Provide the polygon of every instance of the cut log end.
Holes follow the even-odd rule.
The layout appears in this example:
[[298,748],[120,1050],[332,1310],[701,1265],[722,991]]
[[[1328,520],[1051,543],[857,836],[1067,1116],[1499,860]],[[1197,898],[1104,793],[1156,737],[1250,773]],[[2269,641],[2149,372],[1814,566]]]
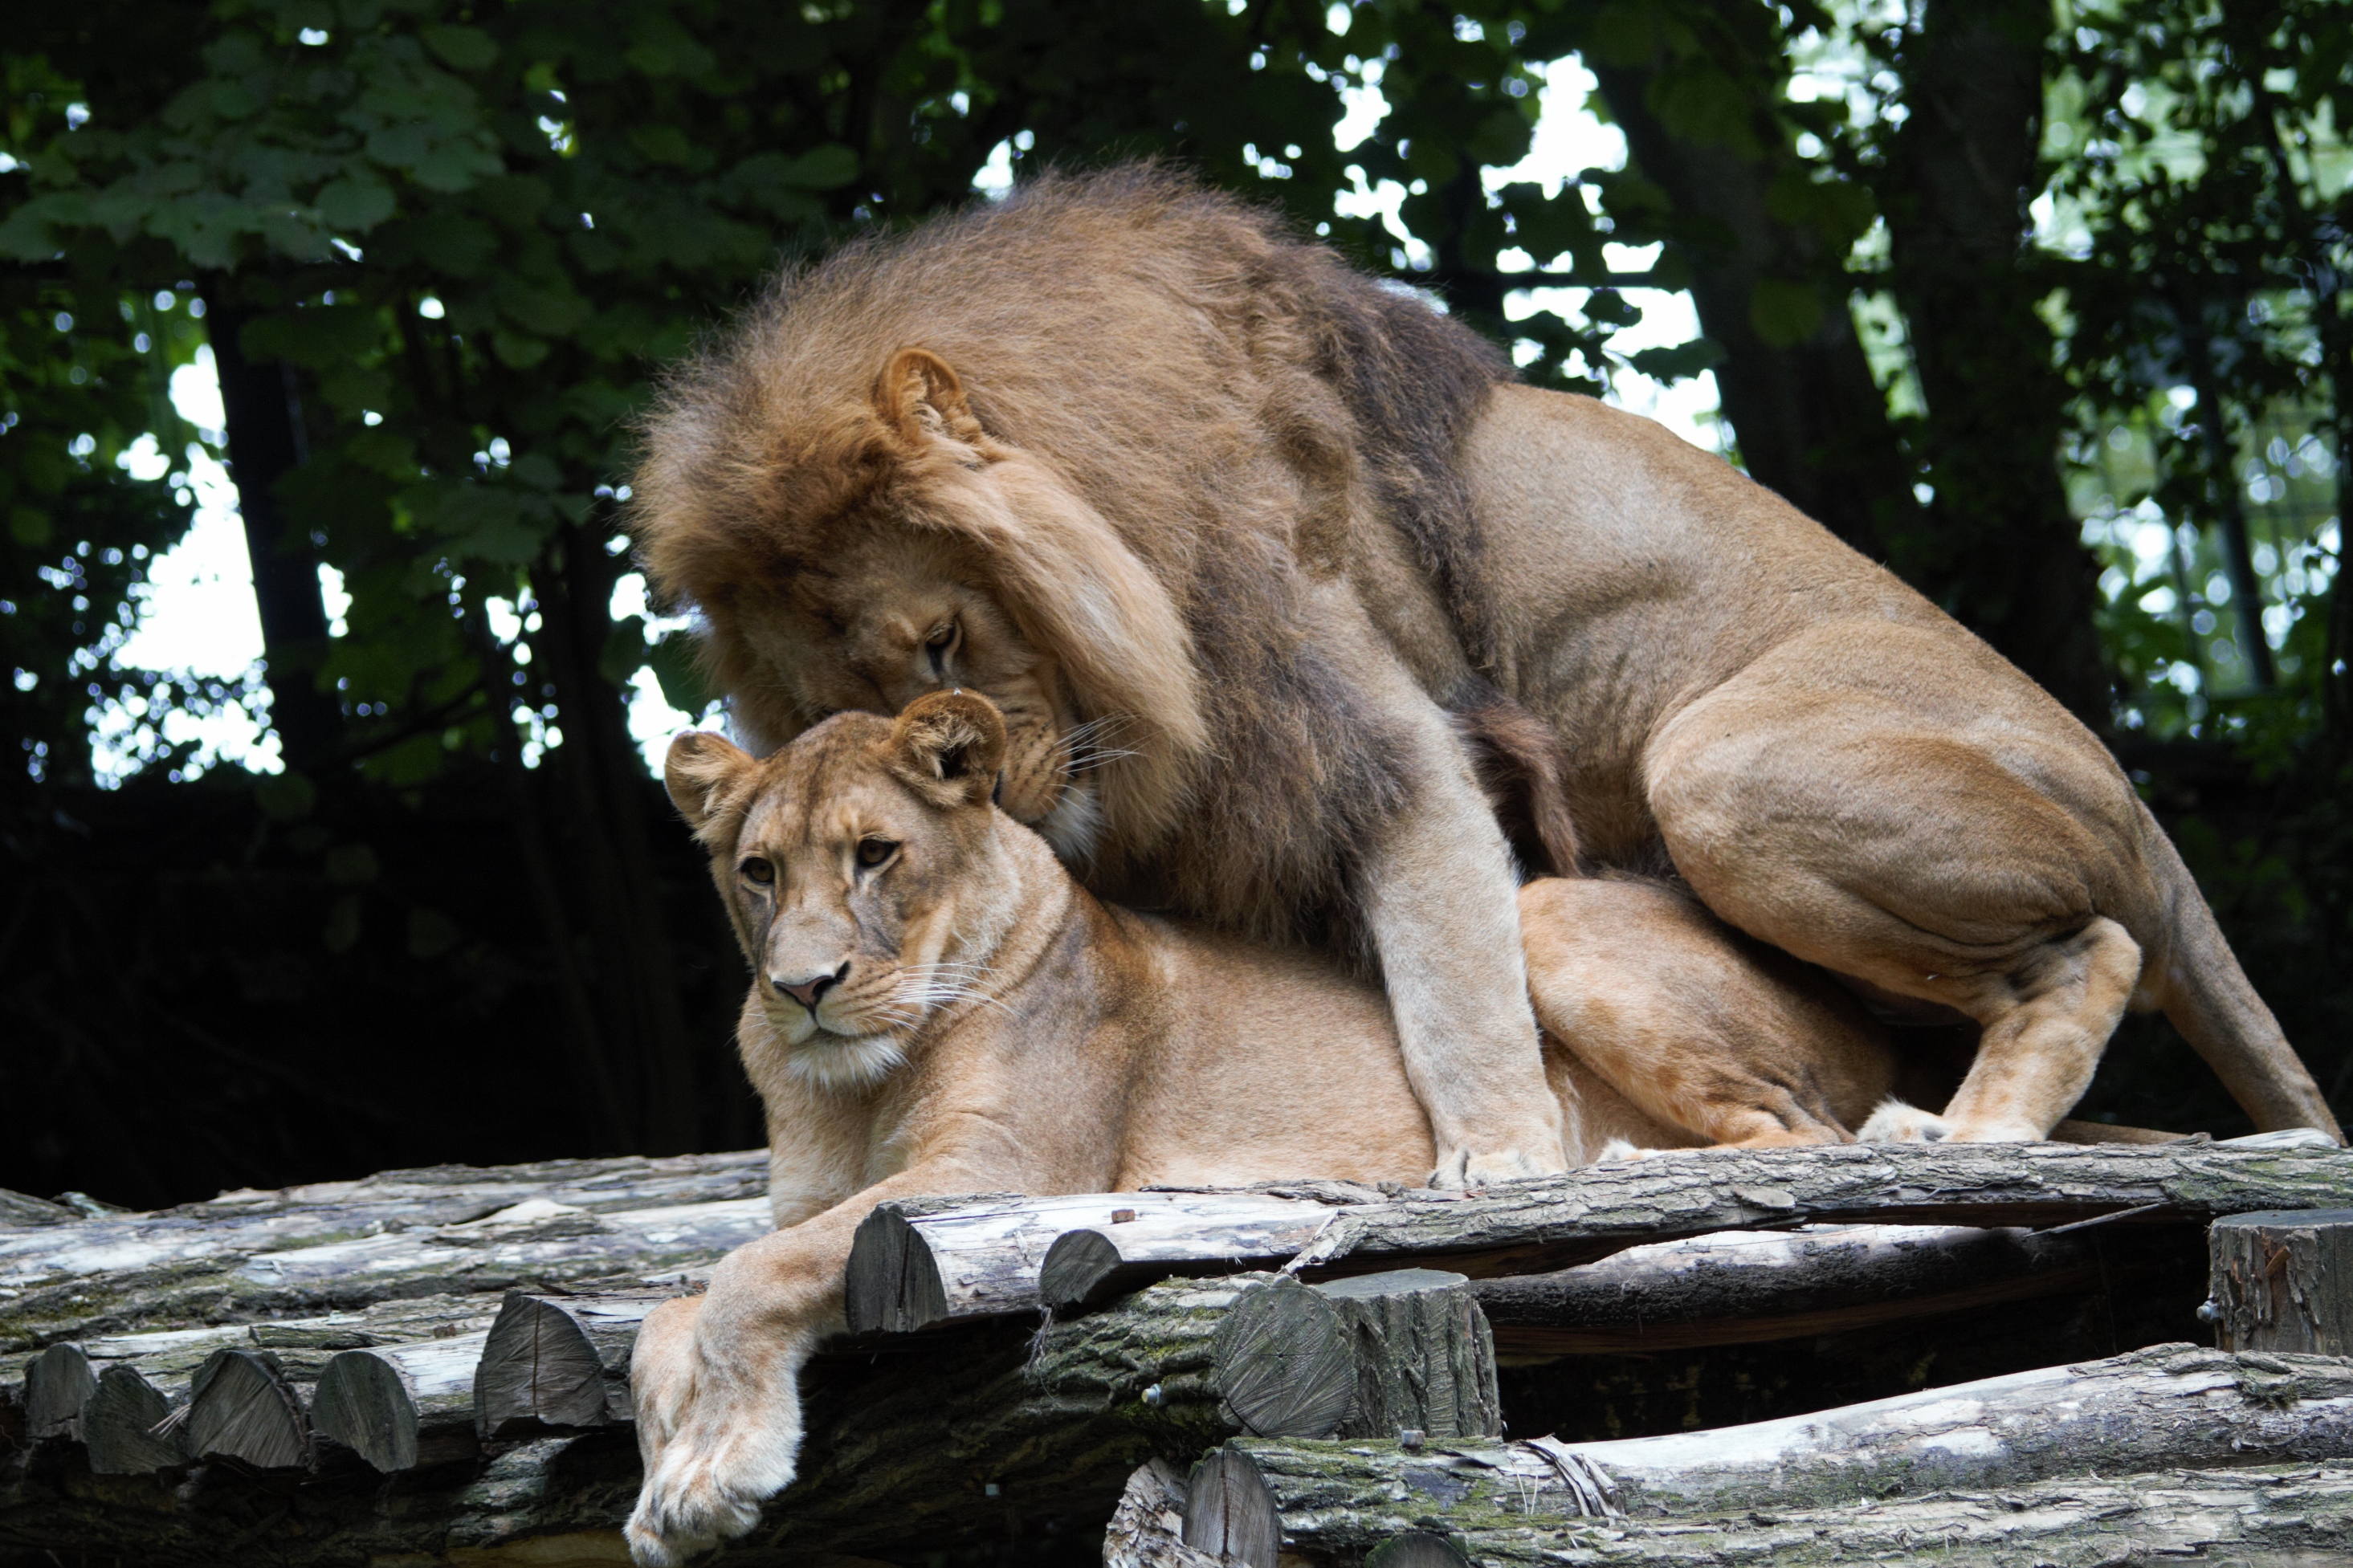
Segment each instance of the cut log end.
[[1339,1312],[1317,1291],[1284,1276],[1244,1293],[1224,1317],[1214,1342],[1219,1384],[1226,1400],[1247,1430],[1261,1436],[1324,1436],[1337,1431],[1355,1407],[1357,1377],[1347,1329]]
[[1274,1494],[1250,1455],[1223,1446],[1195,1465],[1189,1478],[1184,1518],[1183,1544],[1195,1550],[1218,1555],[1249,1568],[1277,1568],[1282,1526]]
[[415,1468],[417,1462],[420,1416],[413,1397],[396,1369],[380,1357],[360,1351],[341,1352],[329,1360],[314,1393],[311,1412],[312,1426],[320,1434],[351,1447],[380,1472],[388,1474]]
[[172,1408],[167,1397],[133,1367],[119,1365],[107,1368],[100,1376],[83,1415],[84,1437],[90,1470],[99,1475],[152,1474],[187,1464],[189,1458],[182,1427],[172,1420]]
[[286,1379],[276,1357],[266,1352],[225,1349],[215,1352],[195,1373],[186,1427],[190,1450],[195,1458],[227,1457],[263,1469],[308,1468],[313,1454],[301,1398]]
[[891,1207],[881,1206],[871,1212],[857,1229],[844,1278],[846,1315],[851,1333],[916,1331],[945,1320],[950,1315],[945,1287],[931,1253],[906,1218]]
[[96,1390],[98,1381],[82,1349],[74,1343],[51,1345],[30,1363],[26,1371],[25,1415],[27,1436],[35,1440],[52,1439],[80,1440],[83,1431],[83,1409]]
[[535,1434],[553,1428],[595,1426],[604,1422],[606,1400],[603,1369],[597,1352],[574,1320],[547,1300],[519,1293],[509,1294],[490,1332],[475,1379],[475,1404],[479,1430],[485,1439],[500,1440]]
[[1098,1229],[1080,1229],[1063,1233],[1050,1245],[1041,1264],[1039,1288],[1041,1303],[1058,1313],[1100,1306],[1116,1291],[1113,1283],[1124,1262],[1116,1245]]

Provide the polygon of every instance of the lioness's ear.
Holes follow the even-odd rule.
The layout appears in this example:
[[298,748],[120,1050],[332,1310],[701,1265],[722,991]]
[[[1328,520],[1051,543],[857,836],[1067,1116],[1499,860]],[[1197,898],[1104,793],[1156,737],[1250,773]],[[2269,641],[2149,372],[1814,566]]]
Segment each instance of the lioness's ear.
[[970,411],[958,376],[944,361],[923,348],[907,348],[893,354],[878,383],[874,397],[879,414],[910,443],[927,434],[939,434],[967,443],[981,434],[981,426]]
[[716,797],[746,769],[755,765],[754,759],[715,732],[691,730],[673,738],[665,761],[664,784],[670,799],[699,837],[716,815]]
[[1006,731],[998,710],[983,695],[960,689],[929,694],[910,704],[900,715],[888,743],[892,771],[928,798],[944,806],[981,805],[991,799],[1007,747]]

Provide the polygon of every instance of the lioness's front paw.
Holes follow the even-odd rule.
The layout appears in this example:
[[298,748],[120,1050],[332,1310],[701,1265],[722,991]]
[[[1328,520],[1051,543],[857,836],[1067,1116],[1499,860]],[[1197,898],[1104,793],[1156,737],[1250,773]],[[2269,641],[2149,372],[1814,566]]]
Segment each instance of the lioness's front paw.
[[758,1522],[763,1504],[794,1480],[799,1436],[797,1420],[771,1426],[752,1411],[731,1415],[698,1409],[649,1466],[638,1500],[625,1531],[635,1561],[650,1568],[670,1568],[721,1541],[744,1535]]
[[1568,1169],[1556,1148],[1539,1153],[1514,1148],[1482,1150],[1454,1148],[1441,1151],[1439,1163],[1427,1185],[1434,1189],[1472,1188],[1561,1173]]
[[1912,1142],[1935,1142],[1947,1141],[1954,1135],[1954,1125],[1942,1117],[1913,1106],[1892,1096],[1882,1101],[1856,1134],[1858,1143]]

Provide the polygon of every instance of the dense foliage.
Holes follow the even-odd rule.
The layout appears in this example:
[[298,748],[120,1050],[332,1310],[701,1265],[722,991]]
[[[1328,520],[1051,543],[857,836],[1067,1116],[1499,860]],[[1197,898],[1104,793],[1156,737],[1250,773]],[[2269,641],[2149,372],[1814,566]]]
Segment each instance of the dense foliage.
[[[1237,0],[838,0],[746,8],[698,0],[216,0],[210,7],[42,2],[0,42],[8,93],[0,154],[0,640],[21,751],[0,784],[11,863],[0,1094],[54,1109],[0,1184],[103,1184],[140,1198],[410,1159],[703,1145],[757,1136],[724,1049],[736,963],[624,723],[624,700],[647,684],[699,714],[689,630],[649,621],[616,531],[630,416],[658,371],[783,264],[861,229],[906,222],[1039,163],[1164,154],[1264,201],[1508,342],[1530,379],[1599,393],[1630,368],[1666,381],[1713,373],[1735,458],[1947,606],[2116,740],[2182,837],[2263,987],[2333,1092],[2353,1062],[2341,952],[2353,934],[2351,614],[2334,592],[2352,348],[2344,308],[2353,14],[2321,0],[2225,7],[2199,0],[1926,0],[1926,5]],[[187,528],[192,440],[164,390],[202,353],[216,371],[267,647],[267,686],[122,667],[146,566]],[[1546,100],[1546,62],[1576,54],[1630,156],[1553,186],[1515,175]],[[2094,1100],[2143,1120],[2224,1123],[2232,1114],[2160,1028],[2122,1048]],[[285,771],[210,770],[182,717],[234,703],[269,714]],[[1624,353],[1640,289],[1689,289],[1703,335]],[[112,1133],[175,1118],[203,1135],[127,1157]],[[92,765],[97,725],[142,765],[126,783]]]

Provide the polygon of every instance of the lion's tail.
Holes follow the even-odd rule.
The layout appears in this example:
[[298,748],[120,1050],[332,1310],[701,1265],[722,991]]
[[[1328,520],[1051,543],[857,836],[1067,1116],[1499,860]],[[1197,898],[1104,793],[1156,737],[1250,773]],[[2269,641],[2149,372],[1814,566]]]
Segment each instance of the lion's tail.
[[2344,1135],[2314,1079],[2247,978],[2179,852],[2143,805],[2142,813],[2150,858],[2167,910],[2165,945],[2143,977],[2143,986],[2262,1131],[2295,1127],[2318,1127],[2343,1142]]

